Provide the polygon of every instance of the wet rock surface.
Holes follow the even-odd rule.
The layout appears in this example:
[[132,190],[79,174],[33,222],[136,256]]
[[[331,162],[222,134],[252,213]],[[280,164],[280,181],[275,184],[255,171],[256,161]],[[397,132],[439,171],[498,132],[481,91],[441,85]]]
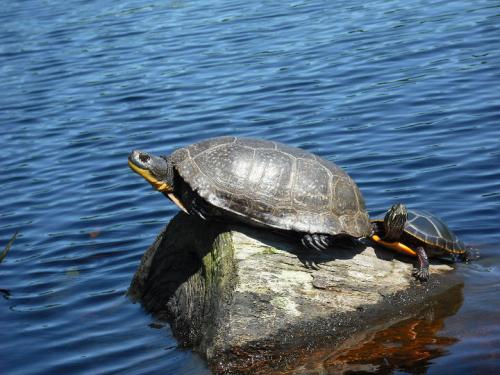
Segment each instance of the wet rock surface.
[[180,345],[191,347],[205,357],[216,373],[254,373],[276,371],[299,366],[301,359],[319,348],[342,349],[357,345],[369,336],[429,308],[444,293],[460,284],[460,280],[449,265],[431,264],[429,282],[422,284],[411,277],[414,259],[371,247],[347,245],[324,252],[313,252],[302,249],[297,242],[262,230],[200,220],[180,212],[160,234],[144,255],[130,287],[129,294],[133,299],[142,303],[145,309],[169,321]]

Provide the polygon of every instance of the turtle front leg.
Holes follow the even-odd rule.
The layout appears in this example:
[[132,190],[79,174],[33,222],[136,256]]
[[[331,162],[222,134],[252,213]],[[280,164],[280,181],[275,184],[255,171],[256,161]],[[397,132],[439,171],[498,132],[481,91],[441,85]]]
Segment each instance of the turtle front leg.
[[198,199],[196,197],[192,197],[189,207],[189,213],[195,215],[199,217],[203,220],[209,220],[209,215],[202,202]]
[[334,241],[332,235],[320,234],[304,234],[301,239],[302,245],[308,249],[310,249],[318,251],[322,251],[326,250],[333,245]]
[[427,281],[429,277],[429,262],[428,257],[423,247],[419,246],[415,250],[418,260],[418,264],[417,269],[415,269],[412,273],[412,275],[421,281]]

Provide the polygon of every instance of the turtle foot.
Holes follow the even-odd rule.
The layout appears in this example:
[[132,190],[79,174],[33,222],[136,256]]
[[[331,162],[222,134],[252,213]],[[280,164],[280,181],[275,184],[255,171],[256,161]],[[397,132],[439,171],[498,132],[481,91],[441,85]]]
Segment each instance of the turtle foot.
[[301,241],[302,245],[306,248],[318,251],[322,251],[326,250],[331,246],[333,242],[331,236],[323,234],[306,234],[302,236]]
[[412,275],[413,276],[417,279],[422,282],[426,282],[429,278],[429,270],[427,269],[420,269],[416,268],[418,269],[413,270]]
[[304,262],[304,266],[308,269],[311,269],[316,271],[321,269],[321,267],[313,260],[307,260]]
[[424,282],[428,280],[429,276],[429,262],[427,254],[422,246],[418,246],[415,250],[418,260],[418,265],[416,269],[411,273],[415,277],[420,281]]

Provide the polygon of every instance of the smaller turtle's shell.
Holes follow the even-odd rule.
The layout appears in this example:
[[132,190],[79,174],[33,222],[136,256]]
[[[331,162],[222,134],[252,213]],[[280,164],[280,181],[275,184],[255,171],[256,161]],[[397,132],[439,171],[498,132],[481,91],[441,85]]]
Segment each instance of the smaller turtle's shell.
[[410,235],[425,243],[439,248],[447,252],[457,254],[463,254],[466,250],[466,246],[448,227],[441,219],[426,211],[416,210],[408,210],[408,218],[405,227],[405,232]]

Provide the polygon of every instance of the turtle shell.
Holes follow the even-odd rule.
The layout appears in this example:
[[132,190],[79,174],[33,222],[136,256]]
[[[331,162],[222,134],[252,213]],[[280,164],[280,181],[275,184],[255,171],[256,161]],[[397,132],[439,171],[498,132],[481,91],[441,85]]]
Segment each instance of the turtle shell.
[[195,193],[212,205],[237,216],[243,221],[283,230],[309,233],[338,234],[346,234],[356,237],[367,236],[370,232],[370,223],[363,198],[355,182],[338,166],[315,155],[301,149],[270,141],[232,137],[219,137],[205,140],[174,151],[171,158],[178,173]]
[[426,211],[416,210],[408,210],[408,218],[405,227],[405,232],[428,245],[434,246],[444,251],[454,254],[461,254],[466,252],[466,246],[448,227],[441,219]]

